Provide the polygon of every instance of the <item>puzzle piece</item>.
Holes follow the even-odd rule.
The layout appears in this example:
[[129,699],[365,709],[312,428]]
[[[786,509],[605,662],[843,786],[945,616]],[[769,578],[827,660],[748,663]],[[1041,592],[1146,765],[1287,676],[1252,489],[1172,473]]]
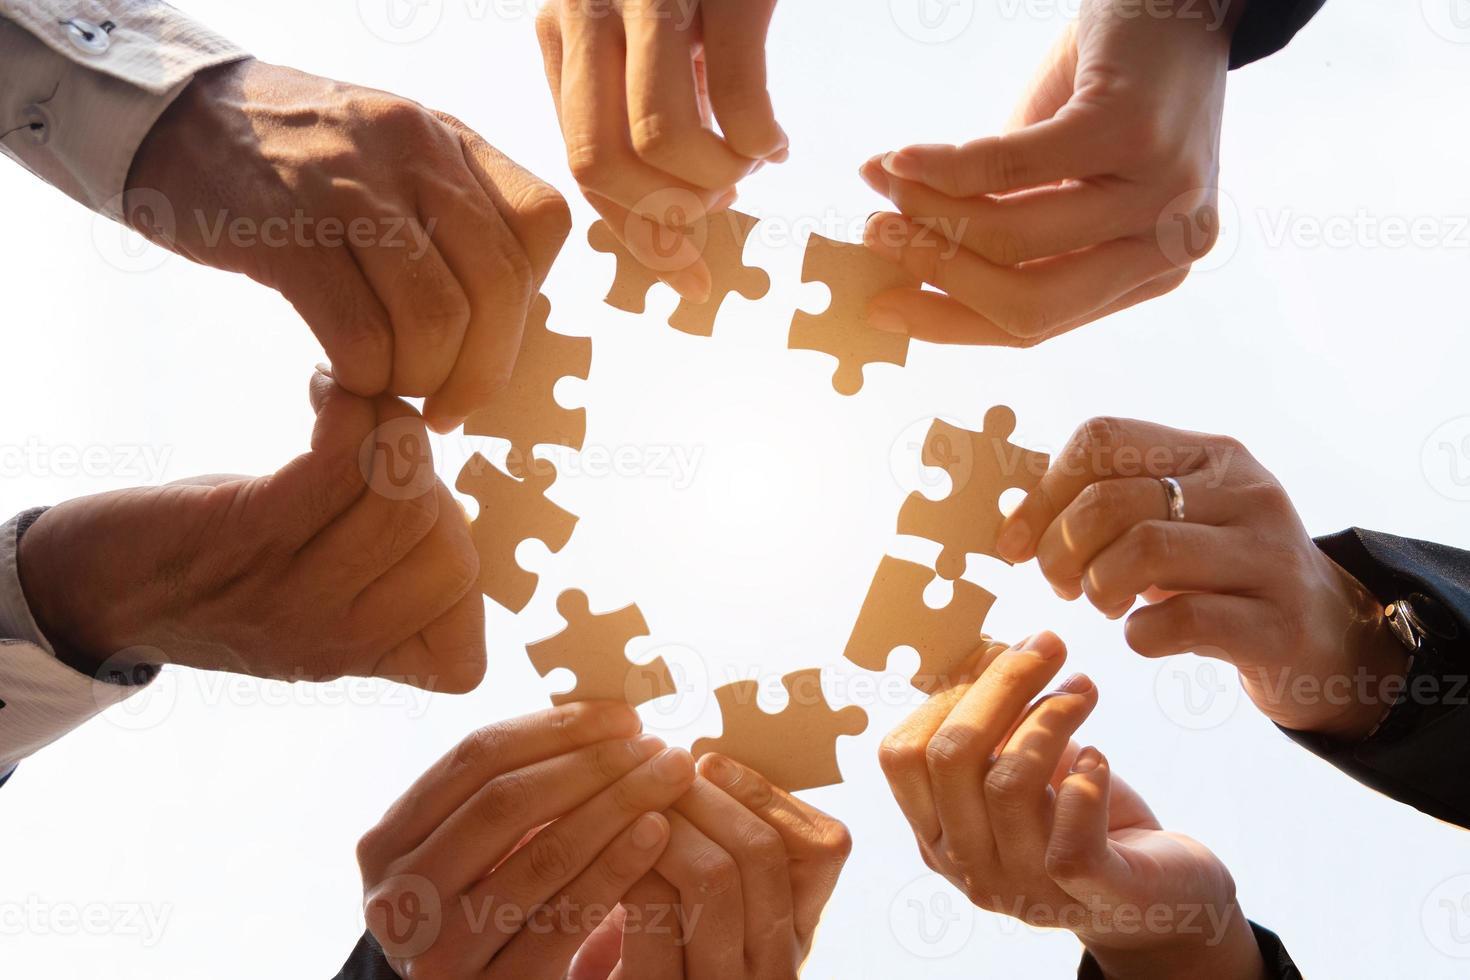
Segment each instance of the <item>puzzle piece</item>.
[[568,336],[547,329],[551,306],[546,296],[538,296],[531,306],[514,371],[507,385],[494,394],[490,403],[470,416],[463,429],[468,434],[506,439],[512,443],[506,466],[514,477],[523,478],[529,474],[535,446],[546,444],[581,449],[586,435],[586,413],[584,408],[568,409],[559,404],[552,393],[561,377],[589,378],[593,345],[589,338]]
[[667,665],[661,658],[644,665],[634,664],[626,658],[626,646],[632,638],[649,635],[646,621],[636,605],[602,616],[593,614],[586,594],[578,590],[567,590],[558,597],[557,608],[568,624],[560,634],[527,647],[528,654],[538,673],[544,677],[560,667],[571,670],[577,677],[576,686],[570,691],[553,695],[551,703],[558,705],[575,701],[603,700],[624,701],[634,707],[677,691]]
[[926,438],[922,457],[925,464],[945,469],[951,475],[952,487],[949,497],[933,502],[917,492],[910,495],[901,508],[897,533],[927,538],[945,546],[935,566],[940,576],[954,581],[964,573],[968,553],[996,556],[996,538],[1004,516],[1000,510],[1000,496],[1011,487],[1032,492],[1049,464],[1049,456],[1009,443],[1017,422],[1012,409],[997,405],[986,414],[983,433],[974,433],[935,419]]
[[866,670],[883,671],[893,650],[905,646],[916,648],[920,656],[920,665],[911,682],[914,687],[930,695],[958,678],[960,670],[985,639],[980,629],[996,598],[985,589],[962,579],[955,581],[953,598],[945,608],[933,609],[924,602],[924,591],[937,574],[925,566],[885,556],[877,571],[843,656]]
[[901,267],[889,262],[863,246],[838,242],[813,234],[808,244],[803,267],[803,282],[824,282],[831,290],[831,303],[821,315],[797,311],[792,320],[789,336],[789,349],[822,352],[836,357],[839,363],[833,379],[834,388],[842,395],[854,395],[864,386],[864,366],[873,363],[887,363],[904,366],[910,342],[906,335],[889,333],[872,328],[867,321],[867,307],[873,297],[892,288],[919,288],[921,284]]
[[792,792],[840,783],[842,779],[836,760],[835,744],[837,736],[861,734],[868,726],[866,712],[852,705],[834,712],[821,692],[820,668],[789,673],[781,680],[789,695],[789,705],[779,714],[766,713],[757,705],[758,682],[744,681],[722,686],[714,692],[723,717],[723,732],[719,738],[702,738],[693,743],[692,752],[696,757],[712,752],[721,753],[762,773],[775,785]]
[[455,485],[459,491],[476,498],[481,508],[472,526],[472,536],[480,561],[480,588],[484,594],[512,612],[522,611],[534,594],[539,576],[521,568],[514,557],[520,542],[533,538],[542,541],[550,551],[557,552],[567,544],[578,519],[546,498],[544,493],[556,479],[555,469],[548,467],[544,473],[519,481],[501,472],[477,452],[468,460]]
[[[690,335],[712,337],[718,313],[726,297],[732,292],[752,301],[764,297],[770,289],[770,278],[765,271],[744,264],[743,254],[749,236],[758,222],[757,218],[732,210],[727,210],[696,223],[691,232],[697,244],[702,242],[701,253],[709,267],[713,284],[710,299],[701,305],[682,299],[668,322],[674,328]],[[613,255],[617,261],[616,277],[605,302],[617,309],[632,313],[644,313],[646,306],[646,294],[653,285],[661,281],[656,272],[639,262],[616,237],[606,222],[598,221],[589,230],[589,242],[595,251]]]

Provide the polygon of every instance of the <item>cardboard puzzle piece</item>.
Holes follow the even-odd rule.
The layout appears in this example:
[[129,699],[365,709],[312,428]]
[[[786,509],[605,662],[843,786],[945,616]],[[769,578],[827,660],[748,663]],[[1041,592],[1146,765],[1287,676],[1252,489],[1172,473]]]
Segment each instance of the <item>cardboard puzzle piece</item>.
[[567,590],[558,597],[557,608],[567,624],[560,634],[526,647],[536,671],[543,677],[560,668],[570,669],[576,676],[576,686],[569,691],[552,695],[554,706],[576,701],[604,700],[623,701],[634,707],[678,691],[667,665],[661,658],[640,666],[627,660],[626,647],[633,638],[648,635],[646,621],[636,605],[615,612],[599,615],[592,613],[587,595],[579,590]]
[[480,561],[480,588],[485,595],[512,612],[520,612],[529,603],[535,591],[539,576],[523,569],[516,561],[515,551],[524,540],[539,539],[553,553],[562,549],[569,541],[578,519],[545,497],[545,492],[557,478],[554,469],[520,481],[503,473],[477,452],[467,462],[456,483],[457,490],[476,499],[481,507],[472,525],[472,536]]
[[723,718],[723,733],[717,738],[702,738],[693,743],[692,754],[698,757],[711,752],[721,753],[765,775],[773,784],[791,792],[831,785],[843,782],[836,760],[836,738],[842,735],[858,735],[868,727],[866,712],[853,705],[834,712],[821,692],[821,669],[809,669],[788,674],[781,680],[789,695],[788,706],[777,715],[763,711],[757,703],[759,684],[755,681],[744,681],[720,687],[714,692]]
[[985,641],[982,626],[997,598],[981,587],[962,579],[955,581],[953,597],[947,606],[936,610],[925,603],[924,592],[937,574],[925,566],[885,556],[878,568],[843,656],[865,670],[884,671],[891,653],[899,647],[913,647],[920,655],[920,665],[910,683],[928,695],[955,682],[974,653]]
[[789,337],[789,349],[822,352],[836,357],[839,363],[833,379],[834,388],[842,395],[855,395],[864,385],[864,368],[866,364],[885,363],[904,366],[910,342],[906,335],[889,333],[875,329],[867,323],[867,305],[878,294],[894,288],[919,288],[922,284],[901,267],[887,261],[864,246],[838,242],[813,234],[808,244],[803,267],[803,282],[822,282],[830,288],[832,302],[820,315],[798,310],[792,320]]
[[[764,270],[745,265],[743,256],[749,236],[759,220],[732,209],[708,217],[694,226],[691,231],[695,241],[702,244],[702,253],[711,273],[712,287],[710,299],[701,305],[682,299],[668,322],[675,329],[690,335],[709,337],[713,335],[717,315],[727,296],[733,292],[751,300],[761,299],[770,291],[770,277]],[[597,221],[589,231],[589,242],[595,251],[613,255],[617,262],[616,277],[605,302],[617,309],[640,314],[646,310],[646,295],[652,286],[661,281],[656,272],[639,262],[616,237],[605,221]]]
[[506,466],[514,477],[523,478],[529,474],[533,461],[533,450],[536,445],[558,445],[580,450],[586,435],[586,412],[584,408],[568,409],[558,403],[553,394],[556,383],[564,377],[589,378],[593,347],[590,338],[568,336],[547,329],[552,305],[544,295],[536,297],[528,316],[518,358],[510,380],[487,404],[469,417],[463,428],[467,434],[505,439],[512,443]]
[[996,557],[996,538],[1004,517],[1000,509],[1000,498],[1008,489],[1034,490],[1049,464],[1049,456],[1013,445],[1009,440],[1015,429],[1017,419],[1010,408],[997,405],[986,414],[983,432],[977,434],[936,419],[926,437],[922,459],[926,465],[944,468],[953,480],[950,496],[935,502],[918,493],[911,494],[900,509],[898,533],[926,538],[944,546],[935,567],[941,576],[954,581],[964,573],[968,553]]

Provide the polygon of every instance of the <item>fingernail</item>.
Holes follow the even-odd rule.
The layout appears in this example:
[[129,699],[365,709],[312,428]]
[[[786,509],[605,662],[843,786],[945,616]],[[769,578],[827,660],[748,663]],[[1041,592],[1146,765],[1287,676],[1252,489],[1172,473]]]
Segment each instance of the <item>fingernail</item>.
[[1081,673],[1073,673],[1058,688],[1058,693],[1071,694],[1079,694],[1088,692],[1092,689],[1093,683],[1087,676]]
[[715,755],[705,757],[702,763],[702,770],[706,778],[716,785],[723,788],[731,785],[738,779],[738,774],[733,765],[722,757]]
[[332,377],[332,371],[331,366],[325,363],[319,363],[315,366],[315,370],[319,373],[329,378]]
[[1006,522],[997,539],[997,549],[1002,558],[1017,563],[1024,561],[1028,557],[1027,552],[1032,534],[1030,526],[1024,519],[1012,518]]
[[664,839],[664,818],[656,813],[648,813],[640,817],[633,829],[631,836],[631,843],[640,850],[650,850],[659,845]]
[[677,784],[687,781],[692,769],[692,760],[687,751],[677,748],[668,748],[653,760],[652,767],[655,774],[663,781],[670,784]]
[[869,310],[867,320],[868,324],[874,329],[885,333],[901,335],[907,335],[909,331],[908,324],[902,316],[891,310],[883,307],[874,307]]
[[1101,754],[1096,748],[1089,746],[1081,751],[1075,759],[1071,770],[1073,773],[1084,774],[1094,771],[1101,765],[1103,758]]
[[1017,647],[1017,652],[1030,653],[1045,661],[1054,657],[1061,651],[1061,644],[1050,639],[1043,640],[1044,633],[1035,633],[1023,640]]
[[650,734],[644,734],[633,740],[632,744],[635,757],[641,762],[653,757],[667,747],[663,740]]
[[917,160],[898,152],[889,152],[882,157],[882,165],[885,171],[901,179],[912,180],[921,180],[923,175],[922,168]]

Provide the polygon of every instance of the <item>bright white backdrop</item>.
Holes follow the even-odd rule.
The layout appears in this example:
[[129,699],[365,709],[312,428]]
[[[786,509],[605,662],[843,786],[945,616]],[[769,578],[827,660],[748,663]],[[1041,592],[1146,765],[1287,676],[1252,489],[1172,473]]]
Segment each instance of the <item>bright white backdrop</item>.
[[[1123,414],[1238,435],[1285,481],[1315,533],[1354,524],[1470,544],[1464,287],[1470,244],[1464,92],[1470,46],[1447,5],[1336,0],[1286,53],[1232,77],[1224,143],[1227,234],[1218,254],[1176,294],[1031,352],[915,348],[906,371],[877,367],[860,397],[842,400],[827,387],[829,360],[784,349],[784,329],[796,304],[821,307],[822,289],[800,286],[800,233],[851,234],[880,203],[854,172],[866,156],[913,141],[957,141],[996,130],[1075,0],[951,0],[936,32],[914,30],[914,2],[784,3],[772,37],[772,82],[794,157],[745,186],[742,206],[772,220],[752,256],[773,274],[772,294],[756,304],[733,298],[713,342],[687,338],[660,325],[674,300],[661,291],[642,320],[600,305],[611,262],[584,246],[588,209],[549,285],[560,329],[596,337],[591,383],[566,382],[563,397],[590,405],[589,451],[553,494],[583,521],[561,556],[528,544],[525,559],[544,573],[544,590],[522,618],[490,612],[491,670],[483,689],[463,699],[430,699],[375,685],[298,688],[175,674],[135,709],[96,721],[27,763],[0,796],[0,972],[26,978],[324,977],[333,974],[360,931],[354,840],[433,758],[479,724],[541,706],[550,687],[530,670],[521,648],[559,627],[552,600],[562,586],[585,587],[601,609],[638,601],[654,632],[634,650],[665,647],[689,687],[832,664],[838,697],[871,702],[839,655],[870,576],[883,552],[932,559],[933,549],[891,535],[925,419],[938,413],[976,424],[992,403],[1016,407],[1022,442],[1053,450],[1089,414]],[[244,281],[155,255],[118,261],[119,236],[15,167],[0,169],[4,386],[0,386],[0,511],[198,473],[271,471],[303,448],[310,425],[305,383],[320,350],[284,302]],[[1470,962],[1470,837],[1365,791],[1290,744],[1251,711],[1229,677],[1189,659],[1156,666],[1128,653],[1117,625],[1056,599],[1035,571],[972,563],[972,576],[1001,595],[989,627],[1002,636],[1055,628],[1104,693],[1085,733],[1154,804],[1165,824],[1206,840],[1234,869],[1247,913],[1279,930],[1309,976],[1462,976]],[[267,59],[391,90],[456,113],[524,164],[570,190],[532,33],[530,0],[430,0],[395,33],[381,1],[193,0],[190,10]],[[847,784],[809,797],[851,823],[858,846],[817,941],[811,977],[1068,976],[1077,944],[970,910],[925,873],[873,760],[877,740],[908,705],[880,697],[867,733],[839,745]],[[648,721],[683,742],[719,728],[713,701],[693,695]],[[449,479],[478,442],[453,438],[438,447]],[[1404,245],[1394,230],[1417,219],[1422,241]]]

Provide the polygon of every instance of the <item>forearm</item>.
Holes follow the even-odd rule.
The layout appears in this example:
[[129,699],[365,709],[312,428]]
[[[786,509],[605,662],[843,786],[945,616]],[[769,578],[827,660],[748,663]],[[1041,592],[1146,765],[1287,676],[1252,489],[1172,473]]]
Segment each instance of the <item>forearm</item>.
[[1250,925],[1235,904],[1217,921],[1211,924],[1206,916],[1206,934],[1151,949],[1112,950],[1105,948],[1090,949],[1089,953],[1097,968],[1096,976],[1108,980],[1261,980],[1268,977],[1260,948]]

